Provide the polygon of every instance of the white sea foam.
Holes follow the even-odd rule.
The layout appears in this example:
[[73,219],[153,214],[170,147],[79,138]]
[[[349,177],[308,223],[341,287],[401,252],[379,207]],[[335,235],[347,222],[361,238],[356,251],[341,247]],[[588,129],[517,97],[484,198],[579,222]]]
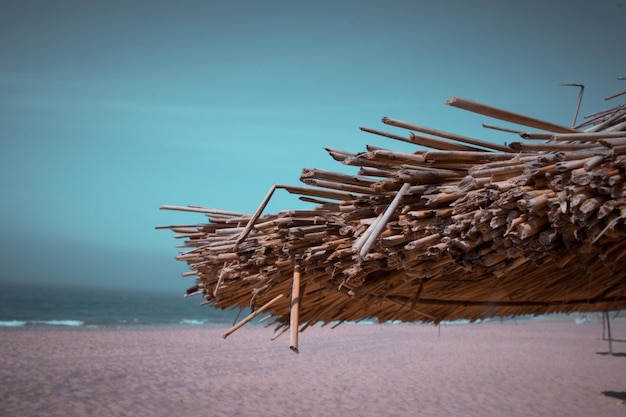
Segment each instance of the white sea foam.
[[203,320],[189,319],[182,319],[180,322],[181,325],[204,325],[205,323],[205,321]]
[[33,321],[30,323],[37,325],[60,326],[79,327],[84,325],[84,321],[74,320],[48,320],[46,321]]
[[20,327],[26,325],[27,323],[26,321],[16,320],[10,320],[6,321],[0,321],[0,327]]

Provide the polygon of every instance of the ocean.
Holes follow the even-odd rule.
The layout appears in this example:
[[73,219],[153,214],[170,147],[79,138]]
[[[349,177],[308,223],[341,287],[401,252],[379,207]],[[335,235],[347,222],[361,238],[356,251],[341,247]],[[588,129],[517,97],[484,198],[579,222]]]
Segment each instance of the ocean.
[[[217,310],[210,306],[200,304],[203,299],[199,296],[185,297],[180,293],[171,293],[74,287],[31,285],[20,285],[0,283],[0,328],[19,328],[40,329],[63,328],[118,328],[216,326],[229,327],[249,314],[249,310]],[[576,322],[601,321],[599,314],[582,314],[574,314]],[[494,319],[500,321],[537,319],[532,316],[521,316],[516,318]],[[466,324],[468,320],[457,320],[452,322],[442,322],[442,324]],[[361,320],[358,324],[377,324],[377,320]],[[249,324],[264,324],[258,322],[266,315],[262,314]]]
[[[201,296],[184,297],[182,293],[162,293],[139,291],[56,286],[0,284],[0,328],[105,328],[150,327],[205,326],[231,326],[237,318],[239,310],[217,310],[209,306],[199,306],[202,301]],[[246,316],[247,312],[241,312],[240,319]]]

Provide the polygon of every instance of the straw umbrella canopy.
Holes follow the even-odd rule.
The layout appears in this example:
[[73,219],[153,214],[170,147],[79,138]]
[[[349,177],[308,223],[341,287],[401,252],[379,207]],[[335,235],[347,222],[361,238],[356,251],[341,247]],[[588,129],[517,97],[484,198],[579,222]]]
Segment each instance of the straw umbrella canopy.
[[[186,294],[198,294],[214,308],[251,308],[254,315],[267,311],[279,329],[292,329],[292,344],[297,351],[297,332],[313,324],[368,319],[439,323],[444,320],[466,319],[473,321],[491,317],[549,313],[609,311],[626,308],[626,183],[626,104],[589,115],[582,124],[567,127],[454,96],[445,104],[519,126],[518,130],[487,126],[505,131],[514,139],[507,146],[383,117],[382,123],[400,133],[362,127],[363,132],[415,144],[415,152],[403,152],[369,146],[360,154],[329,148],[325,149],[336,162],[359,169],[354,175],[315,169],[303,169],[300,185],[273,185],[255,213],[248,214],[200,207],[165,206],[161,209],[198,212],[206,217],[204,223],[158,227],[172,230],[185,246],[176,259],[187,263],[197,283]],[[283,189],[312,204],[310,210],[287,210],[272,214],[262,214],[277,189]]]

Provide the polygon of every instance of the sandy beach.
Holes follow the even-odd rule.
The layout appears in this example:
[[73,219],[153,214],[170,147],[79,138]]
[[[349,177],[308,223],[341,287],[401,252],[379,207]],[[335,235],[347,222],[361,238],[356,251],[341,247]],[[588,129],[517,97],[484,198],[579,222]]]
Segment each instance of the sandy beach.
[[[288,350],[288,333],[271,342],[272,329],[252,326],[242,328],[224,341],[220,336],[226,328],[194,328],[91,330],[4,330],[0,332],[0,416],[24,416],[334,416],[626,416],[626,342],[613,343],[614,355],[608,355],[608,343],[602,339],[602,323],[575,324],[573,318],[567,321],[534,321],[441,326],[413,325],[347,325],[309,328],[300,335],[300,355]],[[613,320],[613,338],[626,340],[626,319]]]

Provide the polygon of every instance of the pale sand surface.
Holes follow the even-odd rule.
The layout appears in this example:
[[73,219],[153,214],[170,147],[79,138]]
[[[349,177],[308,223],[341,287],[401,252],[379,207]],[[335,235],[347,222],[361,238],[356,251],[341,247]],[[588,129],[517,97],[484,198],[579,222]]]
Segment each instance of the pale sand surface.
[[[442,326],[440,334],[436,327],[420,325],[342,325],[335,329],[312,327],[300,335],[300,355],[288,350],[288,333],[271,342],[272,329],[260,327],[244,327],[225,340],[220,337],[225,328],[200,328],[112,330],[5,330],[0,332],[0,415],[5,416],[427,416],[626,416],[623,400],[626,390],[626,343],[614,343],[614,356],[608,355],[608,343],[602,340],[602,323],[575,324],[572,318],[566,322],[491,323]],[[613,321],[614,338],[626,340],[626,320]]]

